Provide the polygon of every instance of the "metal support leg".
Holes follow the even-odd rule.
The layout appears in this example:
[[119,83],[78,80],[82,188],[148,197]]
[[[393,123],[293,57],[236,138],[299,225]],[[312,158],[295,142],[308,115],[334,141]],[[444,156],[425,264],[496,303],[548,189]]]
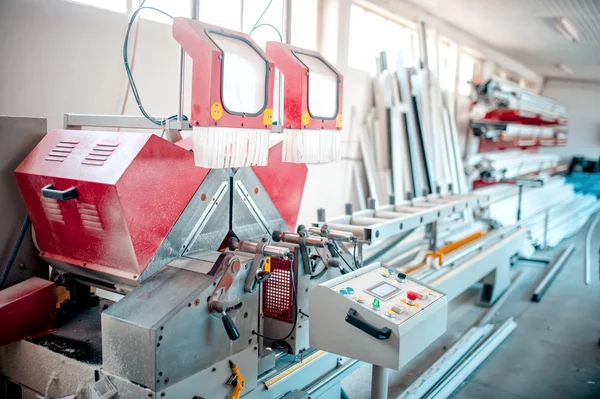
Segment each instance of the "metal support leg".
[[483,286],[478,303],[480,306],[489,307],[495,303],[510,286],[510,259],[500,259],[497,267],[482,280]]
[[518,197],[517,216],[517,221],[518,223],[521,219],[522,198],[523,189],[523,185],[519,185],[518,188]]
[[547,247],[548,230],[549,214],[549,209],[546,209],[545,212],[544,221],[544,225],[543,244],[543,248],[541,249],[546,249]]
[[428,228],[430,235],[429,240],[430,247],[430,251],[435,252],[437,251],[437,221],[433,221],[429,226]]
[[590,225],[586,234],[584,258],[584,281],[587,286],[591,283],[591,253],[592,239],[595,228],[597,224],[600,220],[600,213],[597,213],[590,224]]
[[389,371],[388,369],[377,365],[372,365],[372,376],[371,395],[371,399],[387,399]]

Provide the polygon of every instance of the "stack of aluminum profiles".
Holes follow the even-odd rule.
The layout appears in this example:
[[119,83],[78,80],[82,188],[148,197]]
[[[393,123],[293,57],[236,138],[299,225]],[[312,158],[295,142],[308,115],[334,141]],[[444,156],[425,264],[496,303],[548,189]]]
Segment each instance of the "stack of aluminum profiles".
[[[532,244],[539,246],[555,246],[563,239],[575,233],[582,227],[592,214],[600,208],[600,202],[593,196],[575,192],[572,185],[568,184],[563,177],[558,176],[546,179],[542,187],[532,188],[523,187],[521,203],[521,218],[520,222],[528,227]],[[477,190],[475,192],[490,195],[489,217],[505,226],[517,223],[518,198],[519,188],[514,185],[498,184]]]

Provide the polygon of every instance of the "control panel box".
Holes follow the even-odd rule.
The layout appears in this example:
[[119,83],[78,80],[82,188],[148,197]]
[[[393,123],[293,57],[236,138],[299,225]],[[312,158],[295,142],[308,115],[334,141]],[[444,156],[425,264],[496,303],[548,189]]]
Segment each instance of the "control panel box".
[[314,287],[309,294],[310,324],[310,343],[311,347],[356,359],[380,366],[398,370],[420,353],[446,331],[447,321],[447,300],[445,294],[395,270],[376,263]]

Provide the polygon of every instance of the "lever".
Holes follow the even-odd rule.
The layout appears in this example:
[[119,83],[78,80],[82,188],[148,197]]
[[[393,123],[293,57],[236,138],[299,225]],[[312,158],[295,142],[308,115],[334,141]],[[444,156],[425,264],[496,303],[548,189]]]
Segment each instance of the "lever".
[[233,320],[227,313],[228,311],[240,309],[242,306],[241,302],[233,306],[227,307],[222,301],[214,300],[208,303],[209,311],[219,313],[221,313],[222,317],[221,319],[224,327],[229,338],[233,341],[237,340],[241,336]]
[[240,336],[240,334],[235,324],[230,316],[224,311],[222,313],[222,319],[223,325],[225,329],[230,340],[233,341],[237,340]]

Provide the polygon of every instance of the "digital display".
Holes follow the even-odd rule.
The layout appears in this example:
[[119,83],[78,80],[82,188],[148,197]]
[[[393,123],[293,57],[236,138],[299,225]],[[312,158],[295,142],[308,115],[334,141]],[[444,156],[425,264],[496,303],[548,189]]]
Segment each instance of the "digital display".
[[373,294],[381,298],[384,298],[389,295],[397,291],[399,291],[399,288],[387,283],[383,283],[370,289],[368,290]]

